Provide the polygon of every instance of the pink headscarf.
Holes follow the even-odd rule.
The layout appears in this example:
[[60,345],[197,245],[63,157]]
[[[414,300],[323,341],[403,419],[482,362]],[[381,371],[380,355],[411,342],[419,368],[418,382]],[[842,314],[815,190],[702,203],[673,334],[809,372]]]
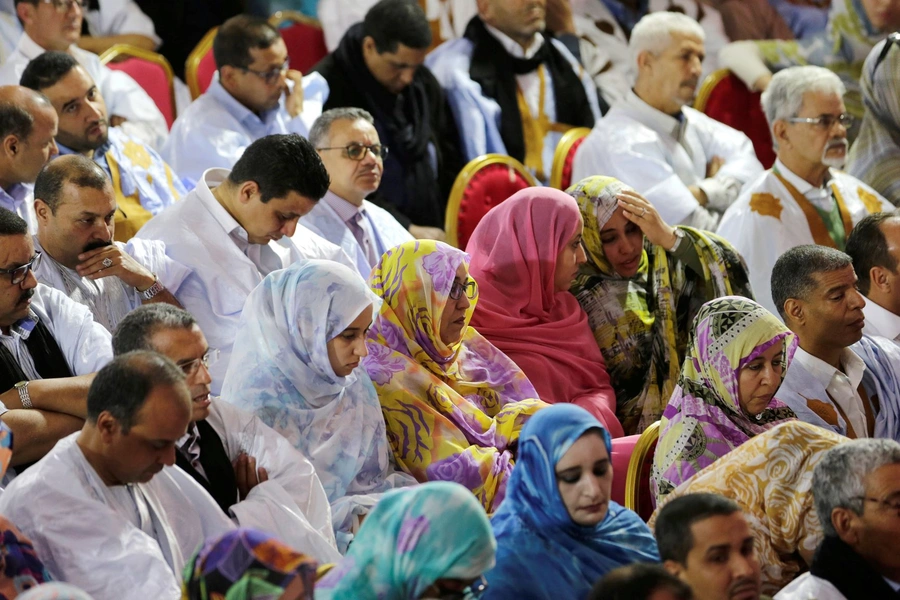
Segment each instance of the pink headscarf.
[[586,314],[570,291],[556,292],[554,283],[557,255],[582,226],[579,207],[572,197],[560,191],[544,187],[533,187],[518,192],[492,210],[480,221],[468,243],[466,250],[471,256],[469,272],[478,284],[480,298],[472,319],[472,326],[520,366],[537,390],[542,400],[552,403],[571,402],[588,410],[603,424],[613,437],[623,436],[623,430],[615,415],[615,393],[610,384],[603,357],[590,329]]

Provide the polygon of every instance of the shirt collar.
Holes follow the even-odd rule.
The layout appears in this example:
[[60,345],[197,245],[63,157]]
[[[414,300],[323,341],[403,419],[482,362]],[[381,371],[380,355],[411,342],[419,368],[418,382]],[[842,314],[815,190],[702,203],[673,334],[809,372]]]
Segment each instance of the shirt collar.
[[790,170],[777,158],[774,164],[774,169],[786,180],[801,194],[805,196],[814,191],[819,192],[820,190],[827,189],[827,185],[831,178],[830,168],[824,182],[822,188],[816,188],[807,181]]
[[793,358],[822,385],[827,389],[835,377],[842,373],[848,378],[853,389],[857,389],[862,380],[865,369],[865,363],[849,348],[843,348],[841,355],[841,364],[843,371],[837,369],[815,356],[798,347]]
[[639,113],[641,123],[662,134],[670,136],[680,141],[687,126],[687,120],[683,111],[679,111],[677,116],[670,115],[663,112],[650,105],[635,94],[633,90],[629,90],[624,100],[625,105],[633,111]]
[[32,190],[31,187],[21,183],[15,183],[7,190],[0,189],[0,204],[8,204],[15,207],[26,201]]
[[43,54],[46,50],[34,41],[24,30],[17,44],[17,50],[27,58],[31,60]]
[[281,109],[281,103],[283,99],[279,101],[279,105],[258,115],[241,103],[235,98],[222,86],[217,72],[205,93],[215,99],[229,114],[241,123],[246,124],[248,120],[252,123],[261,123],[267,125],[274,120]]
[[346,223],[353,221],[357,218],[357,214],[362,213],[364,209],[362,205],[358,207],[350,202],[338,196],[329,190],[321,200],[335,211],[341,220]]
[[900,317],[867,298],[866,305],[863,310],[866,321],[866,328],[872,330],[874,335],[880,336],[893,340],[900,337]]
[[528,59],[532,58],[541,48],[544,42],[544,38],[540,33],[536,33],[531,45],[524,51],[521,45],[499,30],[484,22],[486,28],[501,44],[508,53],[516,58]]
[[226,209],[216,199],[211,190],[225,181],[231,170],[220,168],[210,168],[205,171],[197,184],[195,189],[200,200],[204,204],[218,224],[230,235],[243,241],[245,245],[249,243],[248,235],[246,231]]
[[[107,141],[102,145],[93,151],[91,158],[96,161],[101,157],[104,157],[113,144],[113,139],[112,135],[108,135]],[[59,151],[59,155],[66,155],[77,154],[78,152],[57,142],[57,144]]]

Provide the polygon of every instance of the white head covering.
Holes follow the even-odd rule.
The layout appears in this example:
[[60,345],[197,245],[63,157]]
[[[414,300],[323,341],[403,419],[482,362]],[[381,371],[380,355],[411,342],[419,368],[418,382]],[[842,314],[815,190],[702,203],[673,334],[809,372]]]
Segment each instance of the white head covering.
[[92,598],[85,592],[74,586],[65,583],[57,582],[50,582],[35,587],[18,596],[18,600],[92,600]]

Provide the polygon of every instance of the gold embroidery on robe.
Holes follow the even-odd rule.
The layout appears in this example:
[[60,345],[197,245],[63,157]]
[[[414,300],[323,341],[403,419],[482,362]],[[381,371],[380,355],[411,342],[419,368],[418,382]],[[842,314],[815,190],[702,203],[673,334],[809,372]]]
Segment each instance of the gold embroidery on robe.
[[781,214],[783,210],[783,206],[780,200],[772,194],[766,193],[756,193],[751,195],[751,200],[749,206],[752,212],[756,212],[762,216],[770,216],[780,220]]

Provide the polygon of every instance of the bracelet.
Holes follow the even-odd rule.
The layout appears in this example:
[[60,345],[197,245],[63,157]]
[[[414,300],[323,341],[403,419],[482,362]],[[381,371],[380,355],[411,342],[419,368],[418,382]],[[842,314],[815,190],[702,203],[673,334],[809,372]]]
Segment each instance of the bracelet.
[[139,292],[144,300],[148,300],[152,299],[160,293],[166,289],[160,282],[157,276],[154,274],[155,281],[150,287],[143,291]]
[[24,409],[29,409],[34,408],[28,391],[28,385],[29,381],[25,381],[21,381],[15,384],[14,386],[18,393],[21,404]]

